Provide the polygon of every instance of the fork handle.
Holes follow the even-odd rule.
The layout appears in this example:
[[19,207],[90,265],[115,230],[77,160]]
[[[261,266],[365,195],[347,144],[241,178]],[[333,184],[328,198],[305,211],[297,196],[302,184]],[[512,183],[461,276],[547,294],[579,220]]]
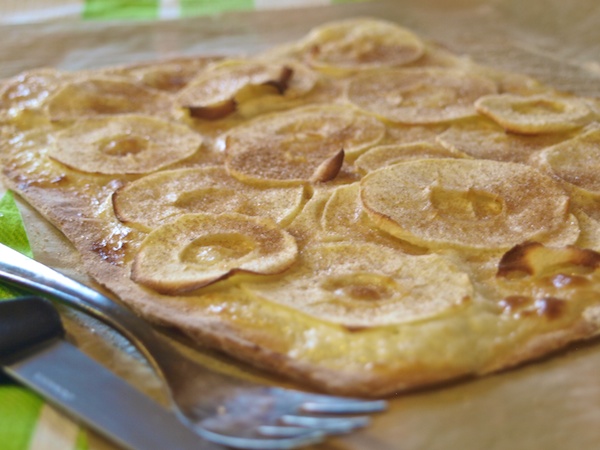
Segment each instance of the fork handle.
[[64,275],[57,271],[22,254],[0,242],[0,278],[11,283],[48,296],[97,318],[110,326],[130,340],[160,375],[165,375],[153,355],[170,353],[174,351],[167,342],[159,338],[149,324],[144,321],[129,310],[107,297],[83,284]]
[[5,357],[14,355],[56,338],[64,337],[64,329],[59,314],[49,300],[34,296],[26,296],[0,302],[0,362]]

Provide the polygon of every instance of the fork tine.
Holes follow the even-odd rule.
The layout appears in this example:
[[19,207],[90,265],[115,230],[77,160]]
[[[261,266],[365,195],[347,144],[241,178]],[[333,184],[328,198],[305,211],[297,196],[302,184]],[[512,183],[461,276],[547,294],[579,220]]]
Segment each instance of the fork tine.
[[252,450],[289,450],[322,442],[326,434],[318,430],[308,430],[300,435],[271,438],[247,437],[234,436],[213,432],[204,428],[197,429],[199,435],[212,442],[223,445],[228,447]]
[[387,409],[387,401],[382,399],[373,400],[351,397],[344,397],[304,392],[278,388],[270,388],[268,391],[277,396],[283,396],[287,398],[295,398],[302,411],[311,413],[354,414],[365,414],[381,412]]
[[258,432],[266,436],[279,437],[288,437],[299,436],[303,435],[307,433],[311,433],[315,430],[309,428],[296,426],[287,426],[269,425],[265,425],[257,428]]
[[357,399],[333,398],[323,396],[317,400],[304,402],[301,406],[301,411],[309,413],[320,413],[325,414],[329,413],[336,414],[362,414],[379,412],[384,411],[387,407],[387,402],[383,400],[370,400],[372,401]]
[[342,434],[364,427],[370,423],[369,418],[365,416],[351,417],[319,417],[295,415],[291,414],[287,414],[281,417],[280,421],[287,425],[293,425],[320,430],[329,434]]

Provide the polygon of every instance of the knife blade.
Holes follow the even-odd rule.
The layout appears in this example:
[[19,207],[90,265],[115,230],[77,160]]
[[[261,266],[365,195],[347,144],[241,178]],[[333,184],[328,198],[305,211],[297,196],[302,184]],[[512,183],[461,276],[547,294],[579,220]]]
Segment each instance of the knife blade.
[[157,450],[172,449],[217,450],[221,447],[203,440],[179,420],[176,415],[139,391],[64,339],[65,332],[59,315],[51,302],[40,297],[29,296],[0,302],[0,365],[6,374],[34,391],[66,413],[125,449],[132,450]]

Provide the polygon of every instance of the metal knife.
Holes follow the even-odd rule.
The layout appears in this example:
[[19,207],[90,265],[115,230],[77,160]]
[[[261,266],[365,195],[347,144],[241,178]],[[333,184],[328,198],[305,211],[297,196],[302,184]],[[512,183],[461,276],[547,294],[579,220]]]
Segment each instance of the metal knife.
[[0,301],[0,365],[6,374],[33,390],[68,414],[106,437],[123,448],[133,450],[157,450],[174,449],[217,450],[221,447],[203,440],[179,420],[175,414],[154,401],[89,357],[64,339],[64,330],[59,314],[50,301],[39,297],[29,296],[11,300]]

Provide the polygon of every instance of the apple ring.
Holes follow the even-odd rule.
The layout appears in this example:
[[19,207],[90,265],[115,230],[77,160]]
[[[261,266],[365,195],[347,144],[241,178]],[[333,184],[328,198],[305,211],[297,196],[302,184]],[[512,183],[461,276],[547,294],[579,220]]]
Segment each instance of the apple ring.
[[116,174],[135,174],[146,173],[159,169],[193,155],[201,147],[202,137],[183,125],[164,121],[150,116],[132,115],[124,115],[119,117],[95,118],[79,121],[67,128],[56,133],[55,145],[48,152],[51,158],[69,167],[89,173]]
[[281,226],[290,222],[302,206],[304,199],[304,189],[300,186],[286,188],[276,187],[261,188],[247,185],[228,175],[225,169],[219,166],[163,171],[145,176],[122,187],[113,194],[112,200],[116,216],[125,224],[147,231],[162,225],[183,214],[194,213],[208,213],[217,214],[231,212],[252,216],[268,217]]
[[373,117],[345,107],[333,106],[311,106],[292,110],[287,112],[260,117],[246,125],[235,128],[226,136],[226,165],[231,174],[244,182],[274,185],[290,185],[307,183],[313,180],[316,172],[324,172],[322,165],[324,161],[339,165],[341,160],[334,158],[342,149],[346,158],[353,158],[369,147],[376,144],[383,138],[385,131],[384,125]]
[[366,73],[356,76],[350,83],[347,93],[348,100],[361,109],[383,119],[398,123],[413,124],[435,124],[477,115],[474,103],[479,98],[496,92],[496,84],[483,76],[456,69],[428,68],[406,69],[392,69]]
[[575,220],[569,213],[569,199],[558,183],[526,165],[485,160],[455,159],[427,159],[407,162],[390,166],[368,174],[361,181],[361,198],[368,216],[384,231],[415,244],[434,248],[451,246],[466,249],[504,249],[529,240],[550,240],[559,234],[572,243],[577,239],[579,228]]
[[585,101],[572,97],[544,94],[528,96],[521,96],[513,94],[486,95],[476,101],[475,105],[478,111],[492,119],[508,131],[525,134],[551,133],[568,131],[583,126],[591,115],[591,111]]
[[231,213],[226,214],[185,214],[173,221],[152,231],[142,243],[133,263],[131,275],[132,280],[163,294],[175,295],[195,290],[229,277],[234,274],[241,272],[266,275],[283,272],[293,264],[297,255],[297,246],[293,237],[288,233],[280,229],[270,220]]

